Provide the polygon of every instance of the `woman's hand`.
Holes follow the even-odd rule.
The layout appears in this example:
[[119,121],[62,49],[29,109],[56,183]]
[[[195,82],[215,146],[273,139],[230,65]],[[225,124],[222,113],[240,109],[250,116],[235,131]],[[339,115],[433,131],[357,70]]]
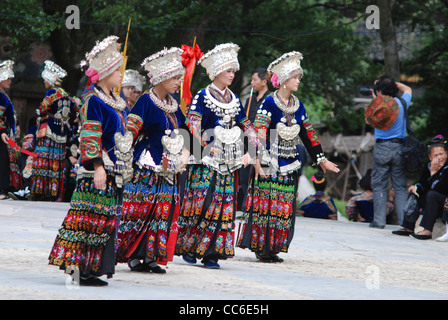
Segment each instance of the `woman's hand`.
[[74,166],[76,165],[78,161],[75,157],[71,156],[69,158],[70,163]]
[[94,178],[94,184],[95,188],[102,190],[105,190],[106,188],[106,181],[107,175],[105,169],[103,165],[98,163],[95,163],[94,165],[95,169]]
[[430,162],[430,174],[431,176],[438,172],[443,166],[444,162],[441,160],[443,159],[435,158]]
[[166,153],[163,153],[162,158],[162,166],[163,170],[168,170],[169,168],[169,161]]
[[413,185],[408,188],[408,192],[411,193],[416,194],[417,189],[416,185]]
[[9,139],[8,135],[6,133],[2,133],[1,136],[2,141],[6,144],[7,144],[7,142]]
[[254,164],[255,172],[255,179],[257,179],[259,174],[260,175],[263,177],[266,177],[267,175],[267,173],[265,173],[261,166],[259,159],[256,159]]
[[320,162],[320,165],[324,173],[326,173],[327,170],[332,172],[339,173],[340,171],[340,170],[337,165],[332,162],[328,160],[324,160],[326,161]]
[[182,152],[181,159],[181,170],[185,170],[186,166],[187,168],[189,158],[190,156],[190,152],[185,148],[184,147]]
[[210,155],[214,157],[218,157],[222,152],[223,151],[217,148],[211,147],[210,151]]
[[243,157],[242,162],[244,167],[247,167],[251,162],[251,158],[249,154],[250,153],[246,153]]

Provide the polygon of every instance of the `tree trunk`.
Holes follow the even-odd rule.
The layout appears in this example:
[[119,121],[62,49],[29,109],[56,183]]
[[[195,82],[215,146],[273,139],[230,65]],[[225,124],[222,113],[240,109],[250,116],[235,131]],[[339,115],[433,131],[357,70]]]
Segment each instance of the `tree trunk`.
[[400,80],[400,63],[395,30],[392,19],[392,9],[395,3],[395,0],[377,0],[377,4],[379,8],[380,12],[380,30],[379,30],[384,52],[385,73],[398,81]]

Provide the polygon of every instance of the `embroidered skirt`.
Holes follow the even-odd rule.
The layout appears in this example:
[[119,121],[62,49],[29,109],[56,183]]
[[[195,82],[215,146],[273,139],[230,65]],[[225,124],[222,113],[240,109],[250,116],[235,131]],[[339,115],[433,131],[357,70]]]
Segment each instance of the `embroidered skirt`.
[[0,145],[0,176],[2,177],[0,180],[0,191],[6,192],[12,190],[18,190],[22,189],[23,182],[22,181],[22,175],[20,171],[18,156],[18,153],[8,145],[3,143],[1,140]]
[[56,197],[54,198],[62,197],[64,193],[64,172],[66,149],[66,143],[59,143],[48,137],[44,137],[36,140],[37,144],[35,150],[37,156],[33,161],[33,167],[31,179],[31,185],[30,190],[31,194],[39,195],[45,197]]
[[180,207],[179,200],[178,180],[176,176],[173,186],[164,178],[155,174],[153,170],[142,168],[135,168],[134,172],[133,179],[125,185],[123,195],[123,206],[118,235],[117,258],[117,262],[125,262],[129,259],[143,259],[147,257],[154,260],[158,260],[159,263],[164,264],[168,261],[172,261],[177,234],[177,221]]
[[122,190],[115,186],[114,177],[107,174],[106,190],[101,190],[94,188],[93,178],[83,178],[79,179],[72,197],[69,210],[58,233],[49,257],[49,264],[58,266],[64,270],[75,267],[80,271],[81,276],[100,276],[106,274],[111,277],[115,269],[115,252],[116,228],[118,224],[122,198]]
[[298,188],[298,180],[299,176],[297,171],[287,175],[271,175],[264,178],[260,176],[254,180],[254,171],[250,182],[241,224],[237,242],[237,246],[243,248],[248,248],[252,251],[259,254],[277,254],[281,252],[287,252],[288,248],[293,236],[296,207],[296,196]]
[[223,175],[206,166],[200,165],[191,165],[188,170],[188,175],[184,193],[184,197],[181,211],[179,217],[179,233],[176,248],[176,255],[181,255],[189,253],[193,254],[198,258],[208,257],[216,259],[224,259],[234,257],[234,223],[237,200],[237,172],[227,175]]
[[18,157],[20,156],[16,151],[9,147],[8,147],[10,170],[10,187],[15,190],[19,190],[22,189],[23,183],[22,178],[22,174],[20,170]]

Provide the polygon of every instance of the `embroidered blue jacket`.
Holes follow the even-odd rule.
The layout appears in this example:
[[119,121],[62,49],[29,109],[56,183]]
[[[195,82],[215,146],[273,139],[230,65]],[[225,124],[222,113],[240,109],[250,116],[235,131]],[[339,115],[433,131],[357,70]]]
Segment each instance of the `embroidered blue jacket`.
[[15,135],[15,128],[14,109],[13,105],[9,98],[4,94],[0,91],[0,134],[2,133],[6,133],[9,135],[11,129],[13,131],[14,137]]
[[[52,88],[47,91],[43,100],[40,105],[39,109],[41,117],[47,121],[48,121],[48,126],[54,135],[65,137],[67,134],[68,128],[59,120],[54,117],[55,114],[62,111],[63,105],[64,103],[69,108],[71,113],[75,113],[78,107],[74,99],[67,94],[63,89],[59,88],[56,89]],[[46,120],[46,116],[49,118]]]
[[[134,162],[138,160],[143,151],[147,149],[150,153],[156,165],[161,164],[163,151],[163,146],[161,140],[164,135],[166,130],[173,130],[175,129],[172,123],[161,109],[155,105],[147,91],[137,99],[128,117],[128,129],[134,134],[134,140],[141,135],[141,139],[138,140],[134,147]],[[174,113],[178,129],[185,123],[185,117],[179,107],[175,113]]]
[[[270,134],[270,130],[277,129],[277,124],[282,123],[281,119],[286,115],[277,107],[272,95],[276,93],[271,93],[263,102],[258,111],[253,125],[257,128],[260,138],[266,140],[266,147],[269,151],[271,147]],[[309,119],[304,106],[302,102],[299,99],[299,107],[296,112],[292,115],[290,120],[295,119],[297,123],[300,127],[299,136],[303,143],[308,153],[314,162],[317,162],[318,157],[323,157],[322,147]],[[291,170],[298,170],[301,165],[302,158],[300,154],[298,146],[296,148],[298,155],[293,158],[286,158],[279,156],[277,160],[279,168],[289,166]]]
[[115,163],[117,159],[114,153],[115,142],[114,135],[117,131],[124,135],[126,126],[126,119],[123,113],[121,114],[102,100],[96,94],[94,90],[85,96],[85,100],[80,112],[81,124],[80,138],[81,164],[88,170],[93,170],[93,162],[98,162],[103,163],[102,158],[102,152],[106,151],[110,159]]

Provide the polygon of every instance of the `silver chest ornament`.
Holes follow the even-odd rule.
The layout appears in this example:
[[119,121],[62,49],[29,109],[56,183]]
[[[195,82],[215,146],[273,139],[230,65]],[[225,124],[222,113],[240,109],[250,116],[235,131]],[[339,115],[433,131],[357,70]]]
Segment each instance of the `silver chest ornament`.
[[213,157],[207,163],[215,168],[220,172],[224,174],[232,172],[241,166],[244,152],[244,146],[241,138],[242,130],[237,126],[235,126],[236,122],[234,120],[235,118],[240,112],[241,105],[239,99],[231,92],[232,98],[229,103],[224,103],[220,102],[212,96],[207,86],[205,91],[204,102],[206,107],[208,108],[220,118],[219,123],[214,129],[214,139],[213,147],[219,151],[213,153]]
[[59,99],[57,103],[58,109],[56,113],[54,114],[55,124],[60,125],[61,125],[68,121],[70,114],[70,102],[66,99]]
[[300,142],[298,137],[300,130],[300,126],[294,118],[291,122],[293,124],[290,126],[286,125],[286,118],[282,116],[281,122],[277,123],[276,127],[278,135],[273,145],[272,151],[273,151],[275,155],[285,158],[295,158],[298,154],[297,150],[297,146]]
[[177,129],[171,130],[167,129],[164,136],[162,137],[161,141],[164,148],[164,152],[167,158],[169,165],[169,170],[175,173],[180,172],[182,167],[181,158],[184,144],[184,140],[183,136],[179,134],[179,130]]
[[126,131],[123,136],[120,132],[116,132],[114,136],[115,146],[115,156],[118,157],[114,167],[115,179],[117,187],[121,188],[125,183],[131,180],[133,173],[132,165],[133,153],[132,145],[133,141],[133,136],[130,131]]

